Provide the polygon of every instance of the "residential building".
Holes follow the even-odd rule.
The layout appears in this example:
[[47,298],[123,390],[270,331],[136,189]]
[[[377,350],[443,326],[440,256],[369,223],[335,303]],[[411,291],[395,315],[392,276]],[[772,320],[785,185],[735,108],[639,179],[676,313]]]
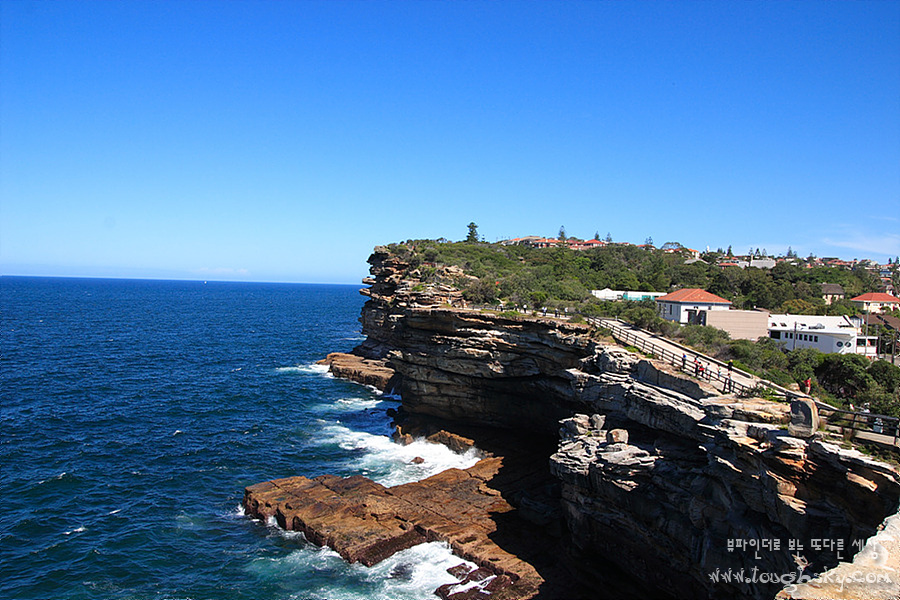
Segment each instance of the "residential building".
[[878,292],[876,293],[866,293],[851,299],[852,302],[864,312],[883,312],[887,310],[900,309],[900,299],[892,295]]
[[729,257],[716,264],[720,267],[735,266],[742,268],[743,269],[750,267],[765,269],[772,269],[777,263],[776,259],[767,257],[757,258],[749,257],[751,258],[746,259],[742,257]]
[[700,313],[704,311],[729,310],[732,303],[725,299],[701,289],[687,288],[656,298],[658,314],[664,319],[681,323],[700,323]]
[[845,293],[843,287],[838,284],[823,283],[821,286],[821,293],[826,305],[829,305],[836,301],[845,299]]
[[568,247],[573,250],[586,250],[594,248],[598,248],[606,245],[605,241],[594,239],[588,240],[568,240]]
[[877,356],[877,337],[864,335],[858,323],[847,316],[788,315],[771,314],[769,318],[769,337],[780,342],[787,351],[804,348],[813,348],[823,353],[860,354],[873,359]]

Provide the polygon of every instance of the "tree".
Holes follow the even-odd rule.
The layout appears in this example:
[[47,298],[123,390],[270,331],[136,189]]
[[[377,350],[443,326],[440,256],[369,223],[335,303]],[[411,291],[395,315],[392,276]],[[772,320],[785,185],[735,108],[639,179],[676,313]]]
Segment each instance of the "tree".
[[488,278],[484,278],[475,281],[468,286],[463,292],[464,297],[469,301],[481,304],[492,304],[496,301],[498,289],[494,282]]
[[608,243],[612,243],[613,241],[613,239],[610,232],[608,232],[606,236],[605,241]]
[[645,241],[645,245],[653,247],[653,240],[651,236],[648,236]]
[[567,238],[566,231],[564,226],[561,226],[558,233],[558,239],[561,241],[565,241]]
[[729,257],[733,257],[733,254],[732,247],[730,244],[727,249],[726,254]]
[[867,371],[869,364],[868,358],[855,354],[827,354],[816,371],[817,378],[826,390],[842,398],[854,398],[862,392],[867,391],[876,382]]
[[474,222],[470,222],[468,226],[468,234],[465,241],[468,242],[479,242],[478,229],[478,225]]
[[816,314],[816,305],[803,299],[798,298],[785,301],[781,304],[780,311],[786,314],[792,314],[809,315]]
[[879,360],[872,362],[868,369],[868,374],[886,391],[890,393],[896,392],[900,387],[900,367],[895,366],[884,360]]
[[599,231],[596,231],[593,239],[596,240],[600,240]]

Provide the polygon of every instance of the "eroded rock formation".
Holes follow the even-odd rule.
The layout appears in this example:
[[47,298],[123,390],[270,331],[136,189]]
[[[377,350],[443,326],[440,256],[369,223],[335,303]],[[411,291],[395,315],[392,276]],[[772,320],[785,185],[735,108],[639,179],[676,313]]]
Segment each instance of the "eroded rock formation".
[[[466,309],[457,288],[463,273],[445,269],[425,283],[405,261],[378,247],[370,259],[372,276],[361,318],[367,340],[353,352],[354,359],[330,356],[335,373],[400,393],[408,413],[512,431],[522,449],[548,434],[561,436],[556,452],[548,452],[549,472],[559,482],[555,493],[543,497],[543,507],[555,501],[557,510],[544,510],[543,525],[535,534],[567,556],[567,564],[594,586],[590,597],[771,598],[781,591],[790,575],[820,573],[850,559],[898,506],[900,478],[894,468],[817,439],[814,426],[798,427],[787,404],[719,396],[711,388],[662,364],[628,352],[594,335],[588,327],[552,319],[514,318]],[[297,484],[316,498],[342,484],[363,490],[376,501],[365,500],[362,520],[393,527],[387,543],[375,534],[373,556],[437,534],[418,516],[398,507],[398,492],[330,480],[312,484],[307,479]],[[528,494],[494,488],[507,509],[494,511],[488,521],[528,515]],[[285,525],[304,530],[308,521],[294,500],[280,508]],[[492,526],[443,514],[451,522],[484,532]],[[513,581],[532,581],[527,570],[497,570]],[[630,581],[620,589],[612,590],[610,572]],[[411,484],[412,489],[443,485],[441,479]],[[459,534],[441,536],[463,551]],[[900,555],[885,562],[886,568],[900,567]],[[811,597],[792,587],[785,597]],[[270,494],[293,484],[274,482]],[[354,542],[347,545],[346,557],[354,558]],[[246,504],[262,506],[254,493]],[[514,597],[530,597],[524,587]]]

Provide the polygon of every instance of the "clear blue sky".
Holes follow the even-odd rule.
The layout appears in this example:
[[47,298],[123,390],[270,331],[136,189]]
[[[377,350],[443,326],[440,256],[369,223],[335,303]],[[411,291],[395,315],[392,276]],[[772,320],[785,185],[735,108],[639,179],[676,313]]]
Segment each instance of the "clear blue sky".
[[3,274],[328,282],[357,282],[367,271],[365,260],[374,245],[416,237],[462,239],[471,220],[488,241],[531,234],[555,236],[561,225],[573,236],[611,235],[615,241],[678,241],[690,247],[757,248],[882,261],[900,254],[900,2],[100,2],[30,2],[0,1],[0,266]]

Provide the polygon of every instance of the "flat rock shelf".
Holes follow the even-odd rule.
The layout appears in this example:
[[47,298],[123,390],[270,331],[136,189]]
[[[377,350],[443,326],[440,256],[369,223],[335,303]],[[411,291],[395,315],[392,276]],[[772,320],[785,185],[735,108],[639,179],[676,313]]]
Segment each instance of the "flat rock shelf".
[[[461,579],[460,591],[453,593],[453,585],[435,591],[440,596],[453,599],[490,597],[494,599],[533,597],[541,588],[545,581],[534,565],[507,549],[532,545],[526,540],[511,540],[502,525],[505,516],[518,510],[504,499],[500,488],[509,489],[510,477],[504,474],[503,458],[490,456],[467,470],[449,469],[422,481],[387,488],[361,476],[343,478],[327,475],[310,479],[300,476],[264,482],[246,488],[243,505],[249,515],[264,520],[274,518],[284,529],[302,532],[312,543],[330,546],[346,560],[371,566],[399,551],[427,541],[441,541],[449,543],[455,554],[478,565],[477,571],[460,569],[453,573]],[[532,484],[527,477],[512,477],[523,487]],[[516,528],[519,536],[528,528]]]

